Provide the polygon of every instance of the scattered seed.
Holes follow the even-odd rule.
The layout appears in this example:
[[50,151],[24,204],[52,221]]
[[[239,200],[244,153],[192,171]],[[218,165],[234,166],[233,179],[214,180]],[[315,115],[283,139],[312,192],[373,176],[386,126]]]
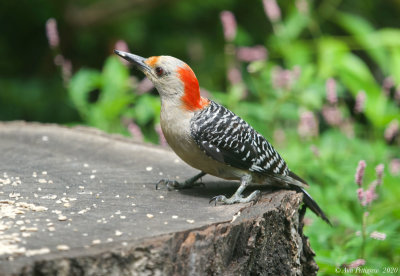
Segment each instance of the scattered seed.
[[153,218],[155,216],[151,214],[149,214],[145,215],[149,218]]
[[115,236],[121,236],[123,233],[121,231],[117,230],[115,232]]
[[50,253],[50,249],[48,248],[40,248],[42,249],[27,250],[25,254],[25,255],[29,257],[32,256],[37,255],[46,254]]
[[67,245],[60,244],[62,245],[58,245],[57,248],[56,246],[57,250],[62,251],[66,251],[70,249],[71,248]]
[[59,221],[63,221],[67,220],[67,217],[63,215],[60,215],[58,218]]
[[147,168],[146,166],[146,171],[152,171],[153,168],[149,166]]

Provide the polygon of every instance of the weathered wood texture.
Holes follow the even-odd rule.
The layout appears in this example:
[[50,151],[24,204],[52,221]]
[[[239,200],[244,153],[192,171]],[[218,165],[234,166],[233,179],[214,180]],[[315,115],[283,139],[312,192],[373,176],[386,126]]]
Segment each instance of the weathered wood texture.
[[228,206],[215,206],[207,204],[211,197],[220,194],[232,195],[237,183],[224,181],[208,176],[203,179],[204,187],[180,191],[155,190],[155,184],[161,178],[185,179],[197,172],[183,163],[170,150],[159,147],[135,143],[128,139],[85,128],[69,128],[51,125],[14,122],[0,124],[0,275],[315,275],[318,268],[313,258],[314,254],[302,231],[301,216],[298,210],[303,196],[292,191],[275,191],[263,190],[261,199],[255,204],[239,204]]

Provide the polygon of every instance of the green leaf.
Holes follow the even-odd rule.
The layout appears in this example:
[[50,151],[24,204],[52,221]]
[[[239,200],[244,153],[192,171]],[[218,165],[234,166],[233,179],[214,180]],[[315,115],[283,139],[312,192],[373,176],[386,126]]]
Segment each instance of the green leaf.
[[88,97],[89,92],[99,88],[101,81],[101,76],[99,72],[92,70],[86,69],[82,69],[76,73],[72,78],[69,84],[69,94],[73,103],[77,108],[82,117],[87,117],[90,112]]
[[318,68],[319,74],[322,79],[326,79],[336,74],[335,66],[336,67],[338,62],[349,52],[347,45],[343,42],[339,40],[331,38],[324,38],[318,41]]
[[391,55],[390,61],[391,59],[390,67],[390,71],[391,75],[394,79],[396,84],[400,85],[400,47],[396,48],[392,48],[390,53]]
[[160,99],[157,97],[147,94],[143,94],[145,95],[140,96],[137,101],[134,107],[134,115],[136,122],[140,125],[144,125],[148,123],[159,115],[160,107]]
[[337,64],[337,72],[341,80],[355,97],[360,90],[366,91],[367,97],[365,108],[365,113],[375,126],[383,127],[385,119],[384,118],[387,100],[381,92],[380,87],[376,82],[365,63],[356,55],[349,53],[342,57],[339,64]]
[[117,58],[112,56],[107,59],[103,69],[102,76],[103,89],[102,90],[100,101],[105,102],[111,102],[127,93],[128,88],[128,84],[129,72],[126,66],[121,63]]
[[358,16],[352,14],[342,13],[337,14],[337,21],[339,25],[340,25],[351,34],[353,35],[356,40],[366,51],[374,60],[380,67],[381,71],[382,69],[384,73],[387,73],[387,66],[389,59],[389,57],[385,50],[382,46],[380,41],[374,38],[372,34],[376,31],[369,22],[362,18]]
[[398,29],[385,28],[377,31],[371,35],[371,40],[373,40],[379,43],[383,46],[392,48],[393,47],[400,47],[400,30]]

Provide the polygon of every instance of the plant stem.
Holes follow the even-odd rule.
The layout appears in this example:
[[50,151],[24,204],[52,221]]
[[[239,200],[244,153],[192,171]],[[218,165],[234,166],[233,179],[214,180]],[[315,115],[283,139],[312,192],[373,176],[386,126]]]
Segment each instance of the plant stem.
[[362,241],[361,250],[361,254],[360,258],[363,259],[364,259],[365,255],[366,237],[366,232],[367,222],[368,212],[365,210],[363,214],[362,223]]

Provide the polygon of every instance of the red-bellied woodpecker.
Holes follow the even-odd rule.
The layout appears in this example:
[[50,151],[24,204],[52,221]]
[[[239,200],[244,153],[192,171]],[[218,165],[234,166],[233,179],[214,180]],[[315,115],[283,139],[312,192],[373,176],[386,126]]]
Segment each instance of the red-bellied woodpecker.
[[142,71],[153,83],[161,96],[161,127],[167,142],[179,157],[194,168],[198,169],[202,172],[182,183],[175,181],[165,181],[168,187],[183,188],[194,186],[197,180],[207,174],[230,180],[240,180],[240,185],[236,192],[229,198],[222,195],[214,197],[210,202],[214,201],[228,204],[249,202],[258,198],[260,191],[255,191],[245,198],[241,194],[249,184],[269,185],[286,189],[292,189],[303,193],[304,203],[315,213],[329,223],[328,219],[318,205],[304,189],[308,186],[304,180],[289,170],[284,160],[266,139],[256,131],[246,122],[224,107],[215,102],[200,96],[198,80],[189,66],[180,60],[170,56],[154,56],[147,59],[133,54],[115,50],[116,54],[129,61]]

